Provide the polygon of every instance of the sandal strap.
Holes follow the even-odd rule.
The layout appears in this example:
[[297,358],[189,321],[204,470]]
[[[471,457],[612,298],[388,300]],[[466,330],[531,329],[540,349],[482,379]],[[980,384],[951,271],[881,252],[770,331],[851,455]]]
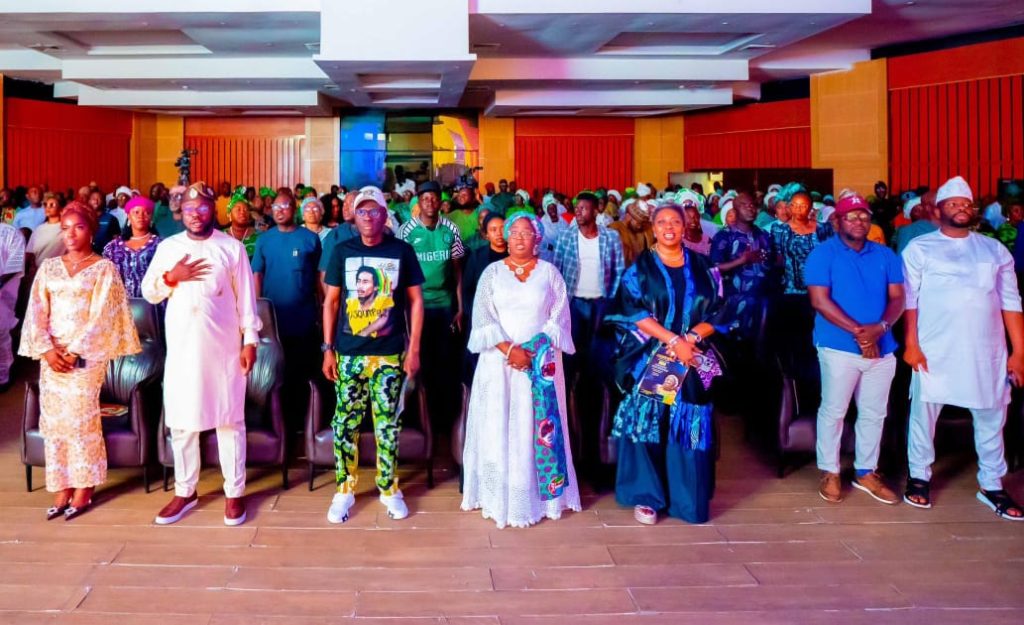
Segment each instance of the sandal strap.
[[922,496],[927,498],[930,493],[930,484],[928,481],[915,478],[910,478],[907,483],[906,491],[908,495]]
[[1004,515],[1011,509],[1015,509],[1024,513],[1024,510],[1013,500],[1005,489],[991,491],[985,490],[979,491],[995,506],[997,514]]

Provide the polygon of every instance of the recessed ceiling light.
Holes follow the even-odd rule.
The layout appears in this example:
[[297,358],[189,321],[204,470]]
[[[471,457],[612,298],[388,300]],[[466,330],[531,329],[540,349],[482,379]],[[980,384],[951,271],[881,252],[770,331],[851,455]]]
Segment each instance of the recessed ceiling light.
[[189,86],[187,85],[183,85],[181,88],[184,90],[188,90],[189,88]]
[[727,25],[730,23],[727,21],[723,21],[722,23],[721,21],[721,25]]
[[917,3],[913,0],[910,0],[904,3],[907,6],[912,6],[916,4]]

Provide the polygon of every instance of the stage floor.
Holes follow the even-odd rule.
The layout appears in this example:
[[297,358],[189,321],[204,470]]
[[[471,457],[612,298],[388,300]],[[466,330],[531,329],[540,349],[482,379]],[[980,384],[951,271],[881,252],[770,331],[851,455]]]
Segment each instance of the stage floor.
[[[315,491],[308,492],[304,466],[291,470],[292,489],[282,492],[278,472],[250,471],[249,521],[241,527],[224,527],[217,470],[204,470],[199,507],[177,526],[157,527],[151,521],[170,496],[159,488],[146,495],[138,471],[115,470],[89,513],[71,522],[43,520],[51,496],[42,489],[43,470],[35,469],[36,491],[27,494],[18,453],[22,392],[18,385],[0,397],[0,623],[228,624],[547,625],[897,624],[924,623],[930,625],[1017,624],[1024,604],[1024,523],[1003,522],[974,499],[974,466],[970,454],[942,460],[934,482],[936,507],[929,511],[879,504],[860,491],[849,491],[843,504],[829,505],[817,496],[817,473],[812,462],[777,480],[771,460],[744,444],[736,419],[722,418],[724,438],[711,522],[698,527],[667,519],[654,527],[639,527],[610,493],[597,494],[588,487],[583,510],[526,530],[499,529],[476,513],[459,512],[458,481],[443,462],[436,489],[427,490],[422,471],[403,471],[403,485],[412,515],[405,521],[390,521],[372,492],[372,475],[366,471],[351,521],[332,527],[324,518],[333,491],[331,473],[320,474]],[[1011,493],[1024,500],[1024,471],[1007,480]]]

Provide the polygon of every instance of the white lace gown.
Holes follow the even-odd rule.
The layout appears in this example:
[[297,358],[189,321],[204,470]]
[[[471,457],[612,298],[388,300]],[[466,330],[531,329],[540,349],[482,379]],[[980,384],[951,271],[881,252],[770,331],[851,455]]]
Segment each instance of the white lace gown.
[[[481,275],[473,310],[473,325],[467,348],[480,355],[472,387],[463,460],[464,482],[462,510],[481,509],[484,517],[494,520],[499,528],[507,526],[526,527],[546,518],[559,519],[563,510],[581,511],[579,491],[569,446],[564,381],[561,352],[573,353],[568,302],[565,283],[554,265],[541,260],[525,282],[520,282],[502,260],[489,265]],[[494,347],[503,340],[522,344],[541,332],[547,333],[557,351],[555,382],[567,466],[568,484],[561,496],[546,501],[539,496],[534,458],[534,417],[531,381],[528,374],[507,366],[504,355]]]

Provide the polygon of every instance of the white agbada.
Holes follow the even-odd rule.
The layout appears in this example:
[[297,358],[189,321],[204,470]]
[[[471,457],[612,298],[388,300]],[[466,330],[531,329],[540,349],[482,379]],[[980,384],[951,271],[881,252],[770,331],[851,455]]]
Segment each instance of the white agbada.
[[917,373],[922,401],[978,409],[987,409],[1008,404],[1010,400],[1010,386],[1007,380],[1007,364],[1008,354],[1001,311],[1022,311],[1012,256],[999,241],[971,232],[964,238],[953,238],[936,231],[911,240],[902,254],[905,270],[906,309],[918,309],[918,336],[921,349],[927,361],[928,372]]
[[[490,264],[481,275],[473,309],[473,325],[467,349],[480,355],[473,382],[467,421],[463,460],[464,487],[462,510],[482,509],[483,517],[493,519],[498,526],[527,527],[545,518],[558,519],[564,509],[581,510],[579,491],[569,443],[561,352],[574,353],[570,327],[570,317],[565,283],[554,265],[538,259],[537,265],[525,283],[519,281],[502,261]],[[568,485],[557,499],[542,500],[538,492],[534,459],[534,414],[531,382],[527,373],[511,369],[495,345],[503,341],[526,342],[542,331],[547,334],[557,351],[555,381],[567,467]]]
[[[167,299],[165,322],[167,353],[164,375],[164,397],[165,421],[168,428],[199,432],[225,425],[243,423],[246,379],[240,368],[240,352],[243,344],[257,344],[261,323],[257,314],[253,277],[244,246],[232,237],[214,229],[209,239],[193,240],[184,232],[165,239],[159,244],[142,283],[143,297],[155,305]],[[210,271],[201,281],[182,282],[173,288],[167,286],[162,276],[188,253],[190,262],[204,258],[210,265]]]

